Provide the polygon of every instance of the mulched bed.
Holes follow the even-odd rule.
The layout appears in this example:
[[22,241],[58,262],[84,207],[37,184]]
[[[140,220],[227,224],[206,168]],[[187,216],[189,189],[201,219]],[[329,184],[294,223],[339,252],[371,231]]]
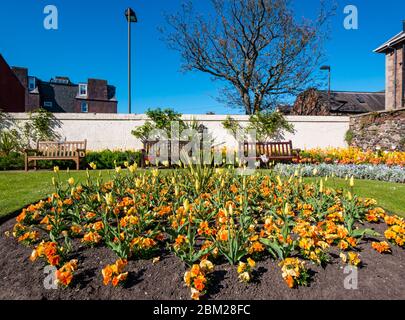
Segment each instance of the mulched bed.
[[[5,236],[5,231],[12,229],[15,220],[13,219],[0,226],[0,299],[42,299],[63,300],[110,299],[115,300],[160,299],[171,300],[190,299],[189,289],[184,286],[183,277],[186,268],[178,258],[166,253],[156,265],[150,260],[129,261],[127,269],[130,273],[128,282],[124,288],[105,287],[102,283],[101,269],[106,265],[114,262],[117,258],[112,251],[106,248],[80,248],[73,258],[79,259],[79,267],[71,287],[67,289],[49,290],[45,289],[43,284],[45,276],[41,262],[32,263],[28,258],[32,250],[17,243],[14,238]],[[405,250],[392,245],[392,254],[381,255],[371,248],[371,239],[364,239],[359,246],[363,267],[358,270],[358,290],[345,290],[343,283],[346,276],[343,271],[343,265],[336,254],[332,255],[332,262],[324,269],[307,262],[312,275],[309,287],[301,287],[297,289],[289,289],[282,278],[277,262],[269,258],[259,262],[254,283],[244,284],[239,282],[236,267],[224,263],[216,266],[211,287],[207,299],[246,299],[250,300],[273,299],[405,299]],[[385,224],[376,225],[366,225],[381,233],[386,229]]]

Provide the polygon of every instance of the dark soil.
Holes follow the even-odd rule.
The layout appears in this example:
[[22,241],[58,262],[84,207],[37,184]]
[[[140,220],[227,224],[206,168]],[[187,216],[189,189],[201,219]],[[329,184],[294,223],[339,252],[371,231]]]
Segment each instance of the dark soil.
[[[124,288],[105,287],[102,283],[101,269],[116,260],[114,253],[106,248],[80,248],[75,257],[79,260],[79,267],[71,287],[57,290],[45,289],[43,284],[45,276],[42,262],[31,263],[28,258],[32,250],[17,243],[14,238],[5,236],[5,231],[10,230],[14,223],[14,219],[0,226],[0,299],[60,299],[64,300],[107,299],[119,300],[132,299],[157,299],[172,300],[189,299],[190,295],[189,289],[184,286],[183,277],[186,268],[178,258],[170,254],[164,255],[156,265],[150,260],[129,261],[127,268],[129,272],[128,282]],[[343,266],[338,255],[332,253],[332,261],[325,269],[307,262],[312,275],[310,285],[296,289],[289,289],[282,278],[280,269],[273,259],[268,258],[258,263],[255,281],[249,284],[243,284],[238,281],[236,267],[225,263],[216,266],[207,299],[245,299],[249,300],[272,299],[405,299],[405,250],[392,245],[392,254],[381,255],[370,247],[372,239],[364,239],[359,247],[363,266],[358,271],[358,290],[349,290],[344,288],[344,280],[347,275],[343,270]],[[382,224],[369,226],[382,233],[386,226]]]

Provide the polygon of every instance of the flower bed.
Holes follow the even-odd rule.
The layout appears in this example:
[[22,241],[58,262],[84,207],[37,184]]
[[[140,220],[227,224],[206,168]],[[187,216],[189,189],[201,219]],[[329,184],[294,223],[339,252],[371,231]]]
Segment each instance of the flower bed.
[[405,183],[405,168],[400,166],[374,165],[359,165],[351,164],[347,165],[339,164],[324,164],[322,163],[317,165],[315,164],[278,164],[273,168],[279,175],[288,176],[294,175],[297,169],[301,175],[305,177],[324,176],[344,178],[347,178],[352,176],[357,179],[363,179],[385,181],[399,183]]
[[383,151],[379,150],[373,151],[369,150],[365,152],[358,148],[350,147],[348,148],[328,148],[324,149],[318,148],[301,151],[300,156],[300,163],[311,163],[315,164],[324,163],[347,164],[371,164],[375,165],[379,164],[383,164],[391,166],[395,165],[398,166],[405,166],[405,152],[395,151]]
[[[326,266],[334,261],[332,252],[337,251],[341,257],[340,265],[362,266],[362,259],[359,249],[361,243],[367,243],[367,249],[383,254],[390,251],[395,246],[404,246],[405,236],[405,223],[400,217],[386,215],[373,199],[362,199],[353,194],[327,188],[321,179],[315,184],[304,184],[300,176],[284,180],[278,176],[258,174],[248,177],[237,176],[232,170],[191,168],[187,171],[175,171],[165,174],[155,169],[138,174],[135,166],[130,166],[128,171],[117,169],[110,181],[103,181],[98,176],[89,174],[86,183],[79,185],[73,180],[59,181],[57,172],[54,180],[55,192],[46,200],[30,206],[20,213],[11,233],[20,243],[33,248],[30,260],[55,267],[55,281],[59,288],[67,287],[83,280],[78,274],[86,261],[82,258],[86,251],[108,249],[115,253],[116,258],[101,266],[93,274],[104,286],[119,287],[132,279],[139,270],[131,270],[132,261],[142,259],[157,264],[164,253],[168,251],[183,263],[186,269],[182,276],[191,298],[197,299],[216,290],[218,277],[214,275],[215,265],[221,265],[236,270],[240,282],[247,283],[257,281],[261,272],[257,267],[269,259],[277,261],[279,276],[285,283],[286,288],[294,288],[311,284],[311,266]],[[387,223],[387,227],[379,234],[363,225],[363,221],[372,224]],[[368,237],[374,237],[373,243],[367,241]]]

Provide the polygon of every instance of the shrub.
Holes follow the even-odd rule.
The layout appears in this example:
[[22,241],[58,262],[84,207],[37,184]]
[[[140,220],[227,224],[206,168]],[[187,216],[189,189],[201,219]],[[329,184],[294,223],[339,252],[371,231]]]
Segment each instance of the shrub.
[[[91,151],[87,153],[85,158],[81,162],[81,169],[88,168],[88,164],[94,162],[97,166],[98,169],[112,169],[116,166],[123,166],[125,162],[140,164],[141,152],[137,151],[117,151],[105,150],[100,152]],[[8,155],[0,156],[0,171],[11,170],[24,170],[24,155],[17,152],[10,152]],[[75,168],[75,164],[73,161],[65,160],[43,160],[37,162],[37,169],[50,169],[56,166],[60,167],[61,169],[68,168]]]

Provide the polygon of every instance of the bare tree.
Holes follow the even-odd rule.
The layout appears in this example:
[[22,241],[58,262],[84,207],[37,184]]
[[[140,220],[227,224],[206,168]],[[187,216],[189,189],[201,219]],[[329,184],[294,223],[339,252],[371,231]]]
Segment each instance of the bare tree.
[[223,101],[231,105],[244,108],[249,115],[264,110],[274,108],[276,102],[289,95],[294,95],[315,84],[315,68],[319,65],[322,54],[322,44],[326,36],[326,23],[332,12],[332,7],[328,10],[321,0],[320,11],[317,18],[313,20],[306,19],[296,20],[289,0],[211,0],[216,16],[203,16],[195,13],[191,2],[184,4],[181,11],[173,15],[167,15],[167,21],[171,30],[164,30],[165,38],[172,49],[179,51],[182,55],[184,71],[198,70],[210,74],[215,79],[219,79],[225,82]]

